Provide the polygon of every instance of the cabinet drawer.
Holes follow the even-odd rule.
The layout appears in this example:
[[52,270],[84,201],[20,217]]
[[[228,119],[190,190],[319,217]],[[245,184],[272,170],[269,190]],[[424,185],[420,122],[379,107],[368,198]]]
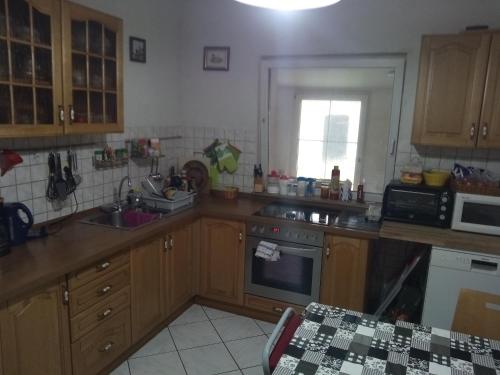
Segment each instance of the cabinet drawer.
[[130,309],[127,308],[118,314],[112,319],[100,325],[99,327],[72,344],[73,372],[74,375],[95,374],[113,361],[131,345]]
[[88,284],[77,289],[70,293],[70,316],[73,317],[88,308],[107,299],[110,296],[114,294],[124,287],[129,285],[130,281],[130,272],[128,264],[105,277],[94,280]]
[[286,308],[290,307],[294,308],[297,313],[301,313],[305,306],[296,305],[280,301],[265,298],[256,296],[249,294],[245,294],[245,306],[253,309],[270,313],[277,315],[282,315]]
[[119,254],[102,260],[98,263],[90,267],[80,271],[73,275],[69,280],[69,289],[70,291],[85,285],[99,277],[102,277],[116,270],[124,265],[129,265],[129,251],[126,251]]
[[77,340],[84,335],[99,325],[115,317],[122,310],[130,306],[130,287],[127,286],[123,289],[96,305],[95,305],[71,319],[71,336],[73,342]]

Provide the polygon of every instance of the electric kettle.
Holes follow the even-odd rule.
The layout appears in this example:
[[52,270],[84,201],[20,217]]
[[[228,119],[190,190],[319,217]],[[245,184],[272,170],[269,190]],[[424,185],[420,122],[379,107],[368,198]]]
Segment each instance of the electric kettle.
[[1,214],[9,235],[10,245],[13,246],[21,244],[27,241],[29,231],[33,223],[33,216],[27,206],[21,203],[18,202],[14,203],[4,203]]

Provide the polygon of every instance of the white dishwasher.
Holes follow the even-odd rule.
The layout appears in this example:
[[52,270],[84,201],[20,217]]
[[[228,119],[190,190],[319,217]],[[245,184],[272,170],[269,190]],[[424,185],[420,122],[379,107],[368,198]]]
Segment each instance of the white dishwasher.
[[422,319],[422,324],[449,330],[451,327],[460,289],[465,288],[496,294],[500,294],[500,256],[486,255],[481,253],[436,247],[433,246],[431,256]]

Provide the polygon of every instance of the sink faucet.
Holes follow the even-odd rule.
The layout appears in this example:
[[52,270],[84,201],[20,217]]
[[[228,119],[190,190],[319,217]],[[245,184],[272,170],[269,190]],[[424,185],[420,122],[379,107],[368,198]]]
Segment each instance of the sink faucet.
[[119,187],[118,192],[117,202],[115,202],[116,207],[118,211],[121,211],[122,209],[122,197],[121,199],[123,185],[126,180],[129,188],[132,186],[132,182],[129,176],[128,175],[126,176],[121,179]]

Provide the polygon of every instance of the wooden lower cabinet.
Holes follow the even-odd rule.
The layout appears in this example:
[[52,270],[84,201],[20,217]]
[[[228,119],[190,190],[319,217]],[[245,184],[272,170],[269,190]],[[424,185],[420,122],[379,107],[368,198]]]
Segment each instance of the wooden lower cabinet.
[[94,330],[72,345],[72,351],[74,367],[73,375],[79,375],[96,374],[112,362],[131,345],[130,309],[127,308]]
[[325,247],[323,257],[322,275],[321,282],[320,302],[324,304],[337,306],[351,309],[363,312],[365,303],[365,289],[370,244],[369,240],[360,239],[331,235],[325,237]]
[[0,310],[0,325],[2,362],[0,366],[0,373],[12,375],[59,375],[71,374],[71,363],[68,312],[67,307],[64,303],[63,294],[65,285],[62,281],[34,293],[20,300],[9,302],[6,307]]
[[165,239],[165,298],[166,296],[165,311],[166,315],[175,311],[187,302],[193,297],[193,256],[192,225],[187,225],[168,234]]
[[131,250],[131,306],[132,328],[132,341],[136,342],[157,325],[162,322],[165,316],[164,272],[164,241],[162,236],[148,242]]
[[245,225],[241,222],[207,218],[203,218],[201,222],[201,243],[200,266],[201,275],[200,278],[200,295],[203,297],[233,304],[243,305],[244,261],[244,251]]

